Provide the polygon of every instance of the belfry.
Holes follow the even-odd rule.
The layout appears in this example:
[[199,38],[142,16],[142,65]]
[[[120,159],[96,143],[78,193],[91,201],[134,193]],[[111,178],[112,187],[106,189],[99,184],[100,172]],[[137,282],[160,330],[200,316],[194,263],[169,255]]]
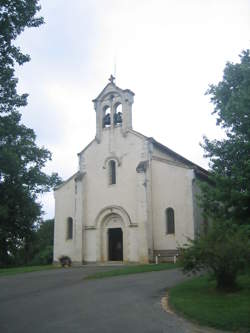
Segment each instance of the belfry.
[[107,127],[113,129],[117,126],[122,126],[122,131],[123,135],[126,135],[127,131],[132,128],[132,105],[134,101],[134,94],[130,89],[123,90],[119,88],[115,84],[115,78],[111,75],[110,80],[109,78],[110,83],[108,83],[99,95],[93,100],[96,113],[96,139],[99,143],[101,141],[102,133]]

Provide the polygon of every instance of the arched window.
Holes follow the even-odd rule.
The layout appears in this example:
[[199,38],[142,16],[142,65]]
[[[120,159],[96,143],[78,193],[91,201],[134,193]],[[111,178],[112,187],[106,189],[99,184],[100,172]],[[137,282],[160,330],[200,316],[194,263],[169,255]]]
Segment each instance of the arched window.
[[119,103],[115,105],[114,112],[114,125],[117,125],[122,123],[122,105],[123,104]]
[[105,106],[103,110],[103,128],[106,127],[110,127],[111,123],[110,112],[110,108],[109,106]]
[[109,164],[109,183],[110,185],[115,184],[116,184],[116,162],[114,160],[110,160],[108,166]]
[[166,209],[166,233],[169,234],[174,234],[175,232],[175,228],[174,213],[174,209],[170,207]]
[[68,217],[67,220],[67,228],[66,233],[67,231],[66,238],[69,239],[73,239],[73,221],[72,217]]

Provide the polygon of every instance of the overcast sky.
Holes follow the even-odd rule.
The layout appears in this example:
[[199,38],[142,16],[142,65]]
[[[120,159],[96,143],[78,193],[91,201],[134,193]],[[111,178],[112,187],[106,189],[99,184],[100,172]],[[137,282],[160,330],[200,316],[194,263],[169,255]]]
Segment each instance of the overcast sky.
[[[47,172],[57,171],[64,180],[77,171],[78,163],[77,154],[95,137],[95,113],[92,101],[106,85],[116,62],[116,84],[123,89],[131,89],[135,94],[135,101],[133,107],[133,128],[147,136],[151,136],[178,153],[207,169],[208,162],[203,157],[203,151],[199,144],[204,134],[213,139],[221,137],[222,132],[215,124],[215,119],[211,114],[213,107],[205,93],[209,84],[218,82],[222,78],[223,70],[227,61],[237,62],[240,51],[249,48],[250,34],[250,0],[70,0],[42,0],[40,13],[44,18],[46,23],[42,26],[26,30],[17,41],[23,51],[31,55],[31,61],[17,70],[19,81],[19,91],[29,93],[29,105],[23,109],[23,122],[36,131],[38,144],[47,148],[53,153],[53,159],[46,167]],[[49,193],[42,198],[45,213],[44,218],[54,218],[54,203],[53,194]]]

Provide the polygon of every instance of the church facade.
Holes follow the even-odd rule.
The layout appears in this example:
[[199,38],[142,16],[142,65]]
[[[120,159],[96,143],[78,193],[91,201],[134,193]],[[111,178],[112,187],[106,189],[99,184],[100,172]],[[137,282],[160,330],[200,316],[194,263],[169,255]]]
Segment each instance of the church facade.
[[77,172],[55,189],[54,262],[62,255],[68,255],[74,263],[118,261],[147,263],[154,260],[155,256],[162,258],[168,258],[176,254],[177,247],[187,241],[187,237],[192,238],[201,230],[203,221],[201,212],[198,206],[196,196],[198,192],[197,179],[206,179],[208,172],[151,138],[145,136],[133,130],[132,125],[132,106],[134,99],[134,93],[128,89],[124,90],[117,87],[112,76],[110,81],[94,101],[96,116],[96,138],[91,142],[78,154],[79,168]]

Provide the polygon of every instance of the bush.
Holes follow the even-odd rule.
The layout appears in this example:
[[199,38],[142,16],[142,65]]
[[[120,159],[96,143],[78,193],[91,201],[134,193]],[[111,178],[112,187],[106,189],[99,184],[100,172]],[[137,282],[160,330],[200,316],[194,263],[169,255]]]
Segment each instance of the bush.
[[207,233],[199,236],[194,240],[189,240],[188,244],[185,244],[183,248],[180,248],[180,261],[183,266],[183,271],[186,273],[190,272],[194,273],[205,270],[211,273],[216,280],[218,289],[225,290],[234,290],[237,286],[237,276],[239,272],[247,268],[250,262],[250,247],[249,228],[236,226],[229,222],[226,223],[219,222],[211,224],[209,227]]
[[64,255],[60,257],[59,260],[62,267],[68,266],[69,268],[72,264],[72,262],[70,257],[68,256],[67,256]]
[[53,260],[53,245],[47,245],[47,246],[39,251],[34,257],[30,263],[32,265],[45,265],[52,264]]

